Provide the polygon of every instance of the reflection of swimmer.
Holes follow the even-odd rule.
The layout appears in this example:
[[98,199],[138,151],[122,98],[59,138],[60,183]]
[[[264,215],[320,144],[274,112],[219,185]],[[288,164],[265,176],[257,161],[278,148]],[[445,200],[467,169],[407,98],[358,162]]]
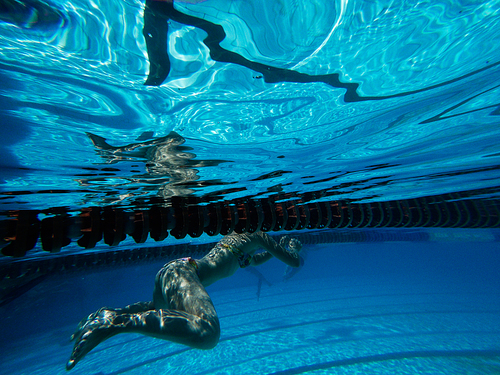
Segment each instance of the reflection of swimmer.
[[[102,308],[81,321],[72,337],[76,342],[69,361],[66,366],[68,370],[73,368],[84,356],[101,342],[119,333],[138,333],[183,344],[197,349],[211,349],[217,345],[220,335],[219,320],[212,302],[205,288],[216,281],[234,274],[238,268],[260,265],[274,257],[293,267],[299,266],[299,252],[302,246],[299,241],[286,236],[281,239],[279,244],[263,231],[250,234],[232,234],[225,237],[205,256],[198,260],[190,258],[179,259],[166,263],[156,276],[152,302],[140,302],[120,309]],[[260,247],[266,251],[255,254]]]
[[[185,187],[186,183],[191,183],[199,179],[198,172],[195,168],[219,165],[223,160],[195,160],[196,155],[191,152],[192,148],[183,145],[186,139],[172,130],[167,136],[132,144],[117,147],[109,145],[104,138],[91,133],[87,134],[101,157],[111,164],[121,161],[132,161],[145,160],[148,174],[140,176],[135,175],[129,179],[132,183],[153,184],[160,186],[158,195],[164,198],[175,196],[183,196],[191,194],[193,190]],[[84,185],[92,183],[92,179],[83,179],[79,182]]]
[[66,19],[60,11],[42,1],[36,0],[0,0],[0,20],[17,26],[26,29],[36,29],[41,30],[62,27],[66,24]]

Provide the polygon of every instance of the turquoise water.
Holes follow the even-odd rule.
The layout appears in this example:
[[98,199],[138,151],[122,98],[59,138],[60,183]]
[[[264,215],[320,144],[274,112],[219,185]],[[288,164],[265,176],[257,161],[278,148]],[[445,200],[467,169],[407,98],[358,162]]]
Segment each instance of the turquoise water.
[[[213,61],[203,41],[207,34],[200,29],[170,20],[168,42],[171,70],[162,86],[145,86],[149,65],[143,31],[144,1],[87,2],[79,1],[50,3],[61,12],[61,24],[35,25],[29,28],[5,22],[0,25],[2,118],[2,209],[62,207],[78,208],[110,203],[136,207],[143,198],[176,194],[164,186],[170,181],[165,172],[148,168],[148,156],[129,151],[117,158],[104,158],[85,135],[86,131],[106,139],[111,146],[137,144],[164,137],[174,130],[186,139],[194,171],[173,180],[179,190],[200,196],[212,193],[222,200],[270,192],[334,191],[339,199],[388,200],[498,186],[498,82],[499,2],[350,2],[308,1],[306,5],[291,1],[232,1],[178,2],[176,7],[185,13],[222,25],[226,34],[221,46],[251,61],[314,76],[337,74],[342,83],[358,85],[346,102],[346,90],[320,82],[298,83],[288,82],[266,83],[261,74],[238,64]],[[221,160],[216,166],[207,161]]]
[[[153,18],[146,20],[144,1],[72,1],[0,0],[0,214],[2,221],[17,210],[41,212],[40,219],[62,210],[74,215],[91,206],[143,209],[176,197],[197,197],[207,204],[254,197],[295,196],[315,192],[318,201],[335,199],[358,203],[390,201],[464,192],[487,203],[499,199],[500,120],[500,1],[355,1],[235,0],[175,1],[175,10],[167,23],[165,7],[156,3]],[[210,290],[222,321],[222,343],[211,352],[201,352],[153,339],[134,336],[115,337],[93,351],[73,372],[89,374],[174,373],[392,373],[395,365],[399,373],[500,373],[499,233],[494,229],[446,230],[439,232],[423,230],[425,240],[408,240],[404,231],[355,243],[310,245],[306,266],[287,283],[282,280],[283,266],[276,262],[261,270],[272,286],[264,285],[257,299],[257,278],[243,271]],[[82,317],[104,305],[118,306],[150,298],[153,276],[163,262],[109,265],[110,269],[90,268],[48,276],[1,307],[1,374],[62,373],[71,348],[67,339]],[[83,250],[73,242],[58,254],[49,254],[38,244],[21,260],[1,255],[2,300],[12,281],[5,276],[7,265],[67,257]],[[141,246],[129,238],[114,250],[158,246],[150,238]],[[183,238],[182,243],[203,243],[219,239],[203,235],[199,239]],[[111,248],[100,242],[92,252],[104,253]],[[167,57],[170,65],[168,73],[158,79]],[[159,48],[147,43],[163,38]],[[179,243],[171,236],[162,245]],[[10,240],[2,235],[1,247]]]

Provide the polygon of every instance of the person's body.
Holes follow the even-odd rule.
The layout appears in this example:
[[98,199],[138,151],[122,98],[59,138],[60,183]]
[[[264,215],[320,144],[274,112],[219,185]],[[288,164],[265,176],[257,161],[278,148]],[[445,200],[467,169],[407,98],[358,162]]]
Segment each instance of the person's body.
[[[225,237],[205,256],[201,259],[184,258],[175,260],[165,264],[156,276],[152,302],[140,302],[120,309],[102,308],[81,321],[71,339],[76,341],[72,354],[66,366],[68,370],[73,368],[83,357],[101,342],[119,333],[139,333],[201,349],[211,349],[217,345],[220,335],[220,327],[218,317],[212,302],[205,288],[216,281],[234,274],[238,268],[259,265],[274,257],[292,267],[298,267],[300,263],[298,254],[302,246],[299,241],[284,235],[279,244],[266,233],[258,232],[251,234],[231,234]],[[257,249],[266,250],[256,254]]]

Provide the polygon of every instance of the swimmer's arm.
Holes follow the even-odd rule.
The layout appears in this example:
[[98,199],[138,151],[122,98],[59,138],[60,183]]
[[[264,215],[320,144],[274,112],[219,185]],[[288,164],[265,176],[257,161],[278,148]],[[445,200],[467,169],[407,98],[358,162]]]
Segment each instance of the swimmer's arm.
[[258,266],[266,262],[272,258],[273,256],[272,254],[267,251],[263,251],[265,252],[256,253],[258,254],[253,255],[251,265],[254,266]]
[[[288,236],[282,237],[279,244],[272,238],[266,233],[260,231],[260,235],[262,243],[262,247],[267,251],[260,254],[270,254],[271,256],[267,260],[268,255],[263,255],[262,259],[255,259],[259,254],[254,255],[255,264],[260,261],[263,263],[268,260],[273,256],[279,260],[292,267],[300,267],[300,260],[298,252],[292,249],[288,250],[284,246],[288,246],[291,240]],[[298,242],[297,239],[293,241]]]

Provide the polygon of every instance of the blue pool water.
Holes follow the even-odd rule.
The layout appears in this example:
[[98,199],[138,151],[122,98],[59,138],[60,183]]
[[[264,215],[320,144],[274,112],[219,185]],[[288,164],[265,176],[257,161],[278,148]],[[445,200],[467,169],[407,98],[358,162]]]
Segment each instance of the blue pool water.
[[[32,213],[42,220],[63,212],[74,218],[91,207],[132,210],[167,206],[178,197],[196,199],[207,205],[249,199],[308,199],[313,202],[346,201],[353,205],[412,200],[431,196],[478,201],[479,217],[484,208],[498,217],[500,144],[500,1],[412,1],[178,0],[171,11],[166,2],[81,0],[0,0],[0,244],[3,249],[17,236],[18,243],[29,230],[8,229],[19,212]],[[385,373],[500,374],[500,235],[497,223],[481,229],[433,228],[364,232],[348,238],[335,229],[322,229],[329,241],[307,243],[308,258],[303,268],[287,282],[282,279],[284,267],[274,260],[260,269],[271,285],[259,283],[257,276],[243,271],[209,289],[221,319],[222,341],[213,351],[198,351],[150,338],[123,335],[112,338],[91,352],[74,370],[74,374],[193,373],[233,374],[248,373]],[[62,372],[72,348],[68,339],[80,319],[103,305],[118,306],[150,299],[154,274],[167,259],[146,260],[139,257],[98,267],[88,262],[62,272],[37,270],[44,276],[18,285],[23,273],[12,273],[13,266],[30,269],[44,261],[69,260],[75,254],[103,254],[107,252],[213,242],[221,237],[204,234],[198,238],[169,236],[164,242],[127,240],[112,248],[100,241],[90,250],[73,240],[56,253],[49,253],[37,240],[21,259],[1,254],[0,374],[53,374]]]
[[[70,372],[77,374],[137,374],[141,373],[204,374],[340,373],[465,374],[498,374],[500,370],[500,290],[498,242],[486,241],[470,242],[463,236],[452,241],[343,244],[310,247],[307,262],[299,273],[287,282],[281,279],[285,267],[276,260],[264,265],[260,270],[272,286],[263,283],[259,299],[257,278],[244,270],[208,288],[221,320],[222,334],[220,344],[211,351],[193,350],[180,345],[137,335],[118,335],[101,344]],[[35,287],[2,310],[2,374],[62,374],[72,347],[69,338],[80,318],[102,306],[120,306],[140,300],[150,300],[154,275],[162,262],[140,266],[131,266],[52,277]]]

